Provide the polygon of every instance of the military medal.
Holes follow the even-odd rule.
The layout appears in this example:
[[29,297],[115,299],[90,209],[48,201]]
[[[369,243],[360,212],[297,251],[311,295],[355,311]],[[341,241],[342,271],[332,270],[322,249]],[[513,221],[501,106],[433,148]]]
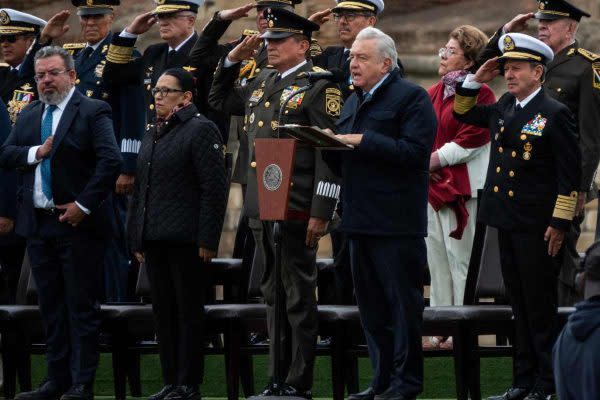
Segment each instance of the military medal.
[[251,96],[249,100],[251,101],[249,102],[257,102],[261,100],[264,94],[264,90],[260,89],[256,89],[258,90],[253,91]]
[[524,146],[525,153],[524,151],[523,155],[523,159],[527,161],[528,160],[530,160],[531,156],[531,152],[533,145],[532,147],[531,143],[527,142]]
[[[302,103],[305,93],[300,93],[295,95],[287,101],[286,108],[297,109]],[[298,86],[291,86],[286,88],[285,88],[280,98],[280,106],[284,105],[284,101],[294,92],[301,88]]]
[[251,124],[253,124],[255,120],[255,114],[254,112],[250,115],[249,122]]
[[535,118],[527,123],[522,129],[520,133],[536,136],[542,136],[542,133],[547,123],[547,119],[542,117],[541,114],[537,114]]
[[103,76],[103,72],[105,65],[106,61],[103,61],[97,65],[95,69],[95,75],[97,78],[101,78]]
[[35,96],[35,92],[29,91],[33,88],[28,84],[21,86],[21,90],[16,90],[13,92],[13,96],[12,100],[8,102],[7,106],[7,110],[9,114],[10,119],[13,124],[15,123],[18,115],[28,104],[32,102]]

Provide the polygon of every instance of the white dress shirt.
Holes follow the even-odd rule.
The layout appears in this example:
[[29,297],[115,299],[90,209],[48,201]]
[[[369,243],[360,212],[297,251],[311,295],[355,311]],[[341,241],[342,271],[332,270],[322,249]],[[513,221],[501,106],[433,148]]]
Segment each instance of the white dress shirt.
[[[40,146],[33,146],[29,148],[28,157],[28,164],[32,165],[37,164],[35,171],[33,198],[33,203],[35,208],[48,209],[56,207],[52,199],[48,199],[43,192],[42,188],[41,165],[42,159],[36,159],[36,152]],[[63,101],[59,103],[53,113],[52,128],[52,137],[55,134],[64,110],[71,99],[76,89],[73,87]],[[79,208],[87,214],[91,213],[89,209],[76,202]],[[48,105],[46,105],[42,116],[42,121],[43,121],[48,111]]]

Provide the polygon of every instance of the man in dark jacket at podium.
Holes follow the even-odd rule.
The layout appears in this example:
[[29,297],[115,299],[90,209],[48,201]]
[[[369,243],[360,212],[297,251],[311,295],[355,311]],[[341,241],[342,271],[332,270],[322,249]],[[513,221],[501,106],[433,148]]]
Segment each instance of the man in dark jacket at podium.
[[[337,124],[340,140],[355,147],[353,151],[341,153],[341,165],[344,212],[340,229],[349,236],[350,261],[358,305],[374,371],[374,376],[370,387],[363,392],[350,395],[349,400],[391,400],[414,399],[422,391],[423,373],[423,358],[421,345],[423,301],[422,282],[426,260],[425,236],[427,231],[428,163],[436,131],[436,119],[431,102],[425,90],[401,78],[393,39],[376,28],[368,27],[359,33],[350,51],[350,69],[356,92],[347,100]],[[330,154],[334,161],[337,153]]]

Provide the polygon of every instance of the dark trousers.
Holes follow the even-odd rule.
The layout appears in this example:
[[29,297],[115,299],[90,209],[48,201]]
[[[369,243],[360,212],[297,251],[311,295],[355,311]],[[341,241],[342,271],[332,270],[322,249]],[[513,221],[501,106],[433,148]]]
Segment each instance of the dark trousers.
[[349,241],[346,233],[335,230],[331,232],[332,249],[334,256],[334,260],[335,266],[334,270],[335,276],[335,304],[346,305],[352,305],[356,304],[354,297],[354,286],[352,278],[352,273],[350,264],[349,245]]
[[0,274],[0,304],[15,304],[16,300],[16,291],[18,283],[25,250],[25,242],[23,239],[15,237],[13,241],[12,238],[9,243],[4,244],[0,244],[0,265],[1,269]]
[[362,235],[351,235],[349,239],[351,264],[356,296],[374,374],[371,386],[378,393],[390,388],[407,399],[414,398],[422,391],[423,381],[423,357],[421,344],[422,328],[422,317],[424,306],[422,282],[426,263],[426,249],[424,239]]
[[583,299],[582,295],[577,291],[575,283],[575,277],[579,268],[580,258],[577,249],[577,242],[581,232],[581,225],[584,219],[584,215],[574,217],[569,230],[565,234],[563,246],[560,262],[561,265],[557,283],[558,293],[558,306],[572,306]]
[[[300,390],[308,390],[312,388],[318,321],[318,315],[315,290],[317,278],[316,263],[316,249],[305,246],[307,222],[301,221],[287,221],[281,223],[282,233],[282,281],[285,294],[285,307],[287,314],[287,321],[282,321],[281,348],[283,370],[281,376],[287,376],[284,382]],[[267,319],[269,334],[273,338],[275,314],[274,304],[275,292],[275,284],[273,230],[273,223],[250,219],[249,223],[257,246],[257,258],[264,266],[261,288],[267,307]],[[274,350],[274,341],[270,340],[269,376],[273,377],[275,369]]]
[[128,200],[127,196],[113,194],[112,199],[116,230],[115,235],[111,237],[108,243],[104,264],[104,274],[105,298],[107,302],[121,302],[126,301],[127,295],[127,287],[131,258],[128,249],[125,229],[127,212]]
[[[99,361],[98,339],[101,320],[100,309],[100,300],[102,292],[102,262],[107,244],[104,239],[95,238],[81,231],[73,230],[71,234],[67,234],[56,237],[31,237],[27,239],[27,249],[31,264],[32,275],[37,287],[40,308],[47,335],[47,356],[48,378],[65,387],[71,384],[92,384]],[[55,216],[38,219],[41,230],[48,232],[53,231],[52,225],[60,224]]]
[[501,266],[504,282],[513,311],[515,323],[514,386],[524,388],[539,387],[549,393],[554,393],[551,352],[558,333],[557,316],[557,283],[558,261],[547,254],[548,245],[544,238],[544,232],[521,232],[507,231],[499,229],[498,234]]
[[146,266],[150,280],[153,310],[157,328],[160,358],[164,383],[176,385],[197,385],[202,383],[204,370],[203,335],[205,290],[206,284],[205,272],[206,266],[198,256],[199,247],[189,244],[155,241],[149,241],[144,244]]

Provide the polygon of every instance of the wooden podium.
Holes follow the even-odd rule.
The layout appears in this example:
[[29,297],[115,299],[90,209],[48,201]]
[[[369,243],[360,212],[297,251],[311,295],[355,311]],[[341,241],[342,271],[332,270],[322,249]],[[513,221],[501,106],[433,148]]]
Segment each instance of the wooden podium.
[[[275,279],[274,314],[275,314],[274,329],[270,338],[274,344],[274,352],[271,356],[275,358],[275,368],[273,376],[274,396],[280,400],[284,397],[291,398],[280,391],[285,380],[282,369],[284,356],[281,346],[281,330],[287,320],[284,301],[285,295],[281,278],[281,272],[282,236],[280,222],[291,220],[308,220],[308,214],[290,210],[288,206],[289,202],[296,148],[299,140],[312,147],[333,150],[350,150],[352,146],[345,145],[332,135],[317,128],[294,125],[282,125],[280,130],[293,138],[255,139],[255,155],[257,178],[259,212],[261,221],[274,221],[273,231]],[[263,400],[271,396],[260,396]]]

